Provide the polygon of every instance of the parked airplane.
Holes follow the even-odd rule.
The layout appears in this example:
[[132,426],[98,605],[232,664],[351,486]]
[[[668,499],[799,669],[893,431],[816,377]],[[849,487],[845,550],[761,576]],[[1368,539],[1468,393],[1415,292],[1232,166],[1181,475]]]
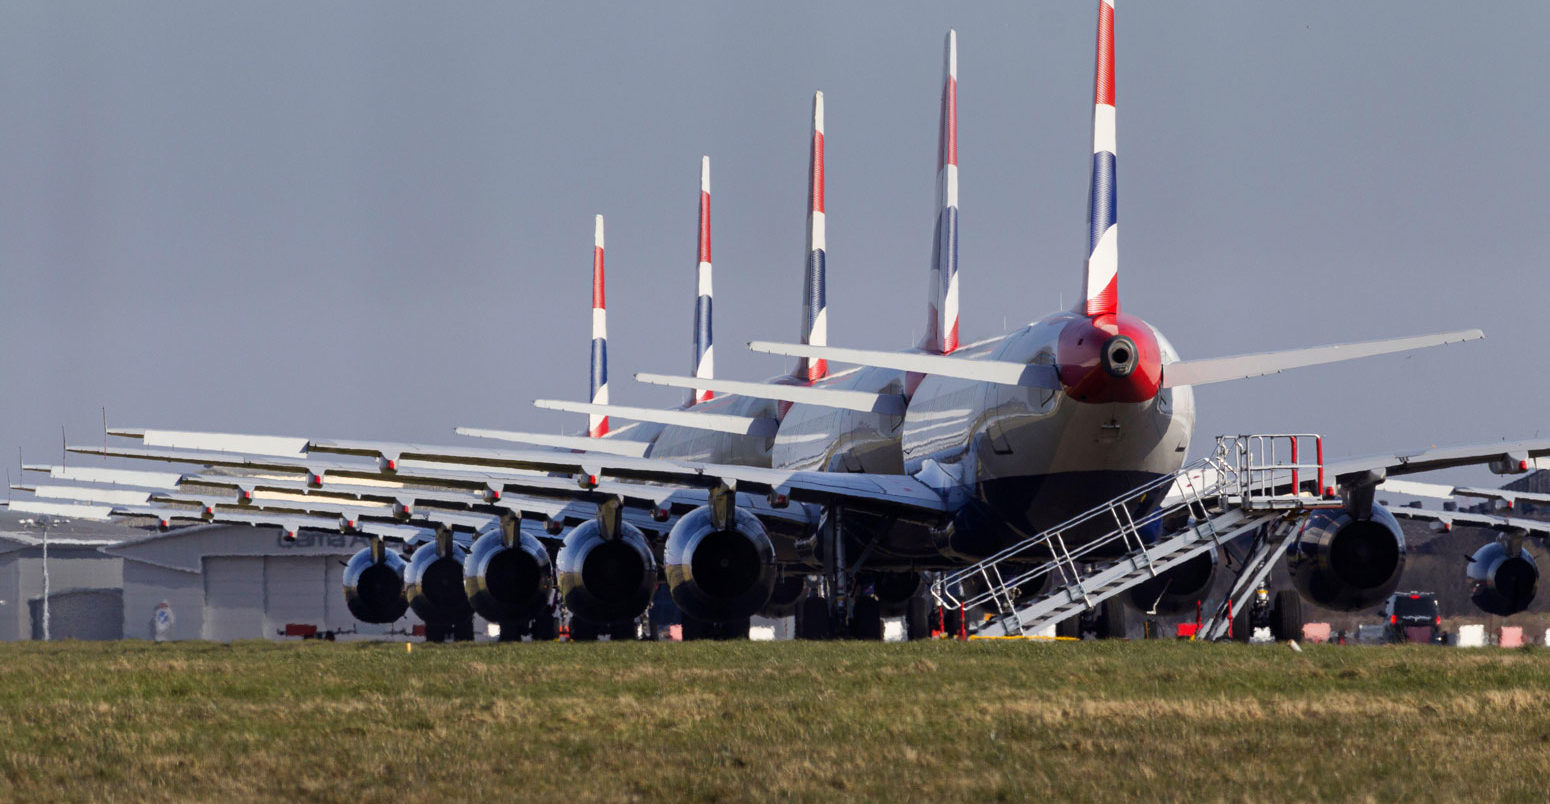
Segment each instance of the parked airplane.
[[[883,614],[905,612],[916,635],[925,629],[923,578],[997,552],[1131,490],[1180,472],[1194,432],[1193,388],[1298,368],[1482,338],[1475,330],[1250,355],[1184,360],[1156,328],[1120,307],[1118,245],[1113,0],[1099,0],[1088,253],[1079,304],[997,337],[961,345],[958,316],[957,35],[948,33],[940,114],[936,220],[924,340],[896,353],[827,345],[823,97],[816,95],[809,172],[808,251],[801,344],[753,342],[752,350],[796,358],[792,373],[764,383],[717,380],[711,370],[708,166],[702,172],[695,364],[692,376],[636,375],[642,382],[686,388],[692,395],[683,409],[661,410],[616,405],[606,395],[602,219],[595,247],[593,396],[586,404],[541,399],[538,406],[590,415],[588,434],[558,438],[460,427],[459,432],[532,445],[499,448],[131,430],[143,447],[71,447],[78,452],[215,467],[239,486],[231,503],[167,496],[112,510],[130,516],[181,504],[198,519],[359,530],[416,547],[407,563],[381,541],[352,560],[346,586],[353,610],[363,620],[392,621],[410,604],[428,622],[454,629],[476,610],[489,619],[542,630],[550,582],[584,634],[630,634],[663,578],[693,633],[722,636],[745,632],[751,614],[800,609],[800,632],[811,637],[840,631],[876,636]],[[1372,498],[1384,478],[1482,462],[1512,473],[1550,450],[1547,440],[1383,456],[1333,465],[1331,477],[1346,506],[1303,516],[1292,566],[1300,590],[1322,604],[1356,609],[1376,605],[1395,588],[1403,568],[1405,544],[1394,517]],[[1168,602],[1194,601],[1212,580],[1210,560],[1169,577]],[[330,491],[372,499],[360,486],[391,489],[393,501],[368,516],[318,497]],[[262,505],[248,485],[297,485],[307,492],[291,509]],[[1162,494],[1129,497],[1127,512],[1138,519],[1162,502]],[[176,488],[199,485],[211,471],[179,476]],[[612,420],[639,422],[613,431]],[[832,374],[829,363],[856,366]]]

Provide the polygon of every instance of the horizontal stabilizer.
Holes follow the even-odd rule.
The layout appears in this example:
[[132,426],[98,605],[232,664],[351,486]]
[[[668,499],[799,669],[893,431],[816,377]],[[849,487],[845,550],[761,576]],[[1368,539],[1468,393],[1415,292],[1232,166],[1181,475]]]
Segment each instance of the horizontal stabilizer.
[[633,441],[609,437],[595,438],[588,436],[564,436],[467,427],[458,427],[454,429],[458,435],[570,450],[576,450],[633,457],[643,457],[650,444],[644,441]]
[[298,455],[305,451],[307,438],[292,437],[201,432],[156,430],[137,428],[115,428],[108,431],[110,435],[139,439],[147,446],[203,451],[236,452],[263,455]]
[[65,500],[83,503],[97,503],[109,505],[144,505],[150,498],[150,492],[100,488],[45,485],[38,485],[28,489],[18,486],[12,488],[32,491],[35,497],[42,499]]
[[113,506],[49,502],[32,499],[15,500],[8,504],[9,511],[57,517],[105,521],[109,519],[113,511]]
[[28,465],[24,467],[27,471],[46,473],[53,479],[75,482],[143,488],[164,489],[175,488],[183,477],[179,473],[75,466]]
[[602,405],[556,400],[539,399],[534,402],[535,407],[559,411],[597,415],[616,416],[620,418],[741,435],[773,437],[778,429],[778,422],[774,419],[721,414],[612,405]]
[[1056,369],[1050,365],[1027,364],[910,352],[899,352],[754,341],[747,345],[752,351],[771,354],[811,358],[820,358],[831,361],[1001,384],[1054,390],[1061,387]]
[[907,404],[902,395],[822,388],[800,385],[794,385],[637,373],[635,379],[643,383],[673,387],[709,390],[717,393],[735,395],[896,416],[903,416]]
[[1194,386],[1274,374],[1286,370],[1481,339],[1485,336],[1480,329],[1469,330],[1402,338],[1197,360],[1181,361],[1165,365],[1163,387]]

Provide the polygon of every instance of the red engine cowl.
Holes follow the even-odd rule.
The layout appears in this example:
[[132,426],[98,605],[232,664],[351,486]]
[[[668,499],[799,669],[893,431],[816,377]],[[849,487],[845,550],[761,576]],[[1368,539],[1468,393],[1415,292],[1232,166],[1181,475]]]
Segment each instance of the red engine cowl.
[[1077,401],[1086,403],[1143,402],[1153,399],[1161,388],[1162,378],[1161,351],[1152,328],[1138,318],[1124,314],[1110,314],[1070,321],[1061,332],[1058,340],[1056,358],[1060,379],[1067,395]]

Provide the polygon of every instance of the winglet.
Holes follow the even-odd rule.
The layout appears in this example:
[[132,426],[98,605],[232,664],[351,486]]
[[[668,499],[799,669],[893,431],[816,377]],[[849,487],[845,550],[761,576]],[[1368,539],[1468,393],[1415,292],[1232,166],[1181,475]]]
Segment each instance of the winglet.
[[1090,234],[1090,253],[1086,264],[1083,312],[1090,317],[1120,313],[1117,280],[1117,190],[1116,167],[1114,27],[1114,0],[1099,0],[1099,10],[1095,80],[1095,102],[1093,118],[1093,161],[1089,204]]
[[926,332],[921,343],[921,349],[946,355],[956,350],[959,342],[958,281],[958,173],[956,131],[957,50],[955,30],[950,30],[946,38],[944,58],[944,76],[939,119],[939,152],[937,181],[938,215],[934,237],[932,261],[928,291],[928,318]]
[[[701,378],[714,378],[714,364],[712,316],[712,276],[709,156],[702,156],[701,168],[698,231],[697,299],[695,308],[694,335],[694,376]],[[713,399],[713,392],[706,389],[691,389],[689,403],[693,404]]]
[[[594,405],[608,405],[607,366],[607,336],[604,256],[605,248],[603,215],[598,214],[595,219],[595,231],[593,277],[591,363],[590,399]],[[605,436],[609,429],[608,416],[595,414],[589,416],[589,435],[595,438]]]
[[[802,344],[826,345],[826,225],[825,218],[824,109],[823,92],[814,94],[809,174],[808,252],[803,293],[804,308],[803,313]],[[825,360],[801,358],[793,375],[811,382],[827,376],[827,364]]]

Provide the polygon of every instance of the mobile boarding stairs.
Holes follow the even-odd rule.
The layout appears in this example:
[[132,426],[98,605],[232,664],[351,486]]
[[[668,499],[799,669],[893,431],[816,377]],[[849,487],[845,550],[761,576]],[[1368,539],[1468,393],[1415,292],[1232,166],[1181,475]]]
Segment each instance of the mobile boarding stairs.
[[[1241,611],[1294,540],[1290,528],[1274,528],[1277,523],[1317,509],[1340,508],[1343,504],[1325,485],[1321,437],[1309,434],[1219,436],[1214,454],[1133,490],[972,565],[937,579],[931,588],[936,605],[965,614],[971,611],[989,612],[984,622],[970,623],[964,618],[965,636],[1032,636],[1214,549],[1224,557],[1228,543],[1253,532],[1247,556],[1235,566],[1236,578],[1229,594],[1201,625],[1197,638],[1214,639],[1226,635],[1233,611]],[[1113,523],[1106,534],[1070,547],[1067,536],[1074,532],[1087,533]],[[1164,494],[1162,505],[1137,517],[1131,512],[1148,510],[1145,501]],[[1310,445],[1316,460],[1310,464],[1298,460]],[[1311,492],[1302,491],[1303,479],[1317,479]],[[1030,596],[1023,593],[1028,589],[1046,590]]]

